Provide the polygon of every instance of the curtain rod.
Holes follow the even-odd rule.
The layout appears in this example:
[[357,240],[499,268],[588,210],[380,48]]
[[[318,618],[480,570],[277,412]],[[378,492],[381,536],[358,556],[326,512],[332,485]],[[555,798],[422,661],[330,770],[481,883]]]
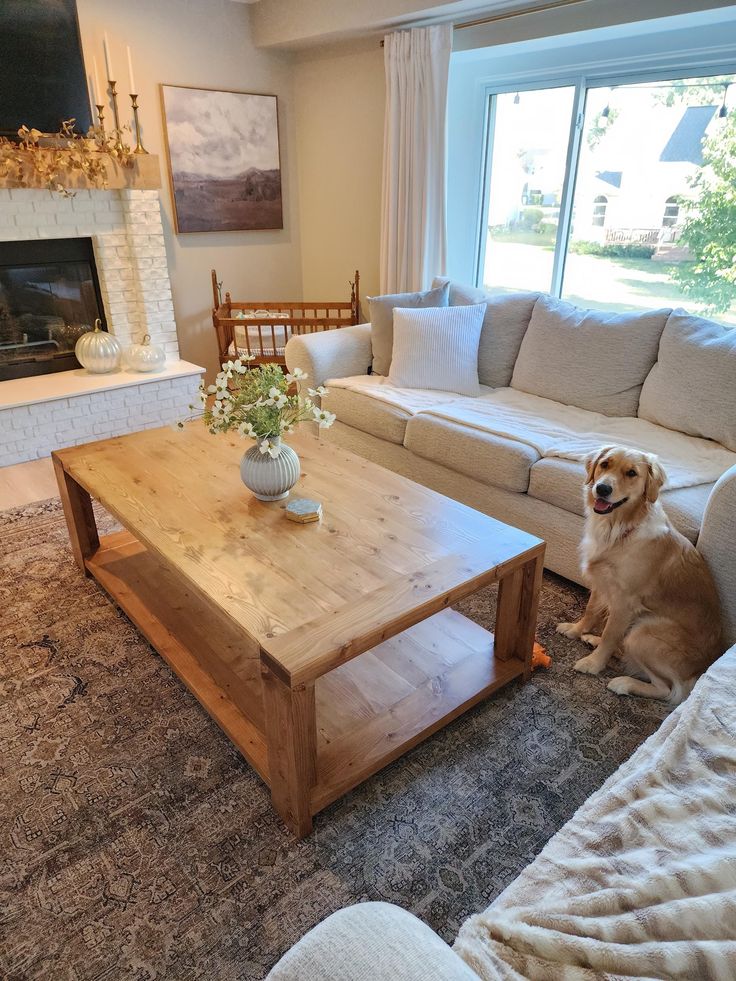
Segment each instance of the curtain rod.
[[[547,2],[530,7],[520,8],[453,25],[455,30],[459,30],[488,24],[564,7],[576,5],[589,2],[589,0],[549,0]],[[381,39],[380,46],[384,47],[384,41]]]

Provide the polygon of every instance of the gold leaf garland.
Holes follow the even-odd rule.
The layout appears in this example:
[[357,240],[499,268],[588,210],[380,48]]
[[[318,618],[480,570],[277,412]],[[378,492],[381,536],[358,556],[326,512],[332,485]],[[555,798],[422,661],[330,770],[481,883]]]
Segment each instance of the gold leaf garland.
[[133,150],[122,138],[127,127],[105,131],[99,127],[92,127],[85,136],[74,132],[75,118],[62,122],[59,133],[50,138],[36,129],[23,125],[18,131],[19,141],[0,136],[0,177],[27,188],[37,187],[39,180],[50,191],[66,197],[73,197],[75,192],[65,186],[64,180],[70,173],[83,175],[95,188],[104,189],[107,185],[107,157],[122,166],[133,167],[135,156]]

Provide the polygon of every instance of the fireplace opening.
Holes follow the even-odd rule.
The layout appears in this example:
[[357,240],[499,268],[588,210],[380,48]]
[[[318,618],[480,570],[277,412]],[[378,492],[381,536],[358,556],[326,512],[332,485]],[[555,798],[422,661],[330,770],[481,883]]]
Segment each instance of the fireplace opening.
[[107,330],[91,238],[74,238],[10,242],[0,242],[0,381],[72,369],[80,366],[73,352],[76,342],[82,334],[93,329],[96,318],[101,320],[103,328]]

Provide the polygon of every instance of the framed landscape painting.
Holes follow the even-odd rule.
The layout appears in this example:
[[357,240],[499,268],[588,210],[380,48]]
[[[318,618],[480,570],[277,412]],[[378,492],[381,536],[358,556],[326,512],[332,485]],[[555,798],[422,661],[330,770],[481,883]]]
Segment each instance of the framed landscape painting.
[[161,85],[161,93],[177,233],[213,231],[283,229],[281,178],[277,96],[168,85]]

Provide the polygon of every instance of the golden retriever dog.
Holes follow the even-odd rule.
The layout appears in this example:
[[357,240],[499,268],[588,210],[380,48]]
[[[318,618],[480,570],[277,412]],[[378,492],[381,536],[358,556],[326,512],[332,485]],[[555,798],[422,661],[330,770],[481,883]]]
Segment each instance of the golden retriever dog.
[[673,527],[657,497],[667,476],[655,456],[623,447],[607,446],[590,455],[586,461],[585,501],[586,521],[581,547],[582,569],[591,590],[586,610],[578,623],[558,623],[557,632],[592,645],[595,650],[575,663],[575,671],[599,675],[614,654],[622,657],[627,674],[611,679],[607,688],[618,694],[665,699],[676,705],[688,695],[700,674],[723,652],[720,607],[715,585],[704,560],[692,544]]

